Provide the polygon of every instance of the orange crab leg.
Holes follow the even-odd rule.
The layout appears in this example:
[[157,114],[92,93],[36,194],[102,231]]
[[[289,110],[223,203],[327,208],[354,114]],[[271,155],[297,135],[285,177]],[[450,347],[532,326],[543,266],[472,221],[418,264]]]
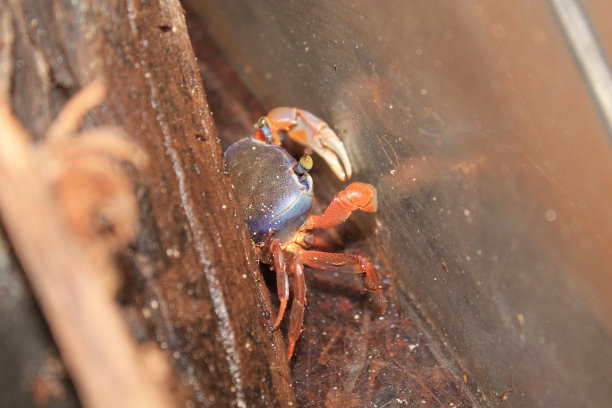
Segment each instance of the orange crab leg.
[[311,246],[309,247],[304,247],[303,245],[303,248],[308,249],[314,249],[326,251],[332,251],[335,249],[335,245],[328,239],[327,238],[314,233],[309,234],[313,237]]
[[288,246],[286,250],[294,255],[290,266],[290,270],[294,278],[294,298],[292,303],[288,336],[289,340],[287,356],[290,361],[296,343],[300,336],[302,330],[306,300],[306,290],[304,274],[304,265],[327,271],[361,274],[365,274],[365,286],[370,298],[377,307],[379,315],[384,314],[387,304],[386,299],[383,293],[378,273],[372,263],[367,257],[359,255],[304,250],[298,244],[294,243]]
[[294,283],[294,296],[291,309],[288,337],[289,341],[287,351],[287,359],[290,360],[294,350],[297,341],[302,331],[306,301],[306,289],[303,265],[297,257],[292,260],[290,268],[293,275]]
[[314,268],[329,271],[350,273],[365,274],[365,286],[368,292],[370,299],[375,303],[378,308],[379,315],[382,315],[386,309],[386,300],[383,294],[378,273],[372,263],[367,257],[359,255],[340,253],[330,253],[318,251],[308,251],[304,250],[299,253],[298,258],[303,264]]
[[375,212],[377,208],[377,197],[375,188],[369,184],[359,182],[355,182],[347,186],[344,190],[337,194],[325,211],[322,216],[316,216],[310,215],[305,224],[305,229],[326,229],[331,228],[345,221],[353,211],[359,209],[366,212]]
[[274,240],[270,246],[270,251],[272,254],[277,283],[277,290],[280,302],[279,310],[273,329],[275,329],[280,325],[285,311],[289,296],[289,281],[287,273],[284,255],[278,240]]
[[307,249],[315,248],[321,250],[332,251],[335,247],[333,243],[326,238],[320,235],[311,232],[307,232],[305,228],[304,230],[297,233],[295,237],[294,242],[301,246],[302,248]]
[[[305,294],[305,284],[303,272],[304,265],[323,270],[330,271],[345,272],[365,275],[365,286],[370,298],[378,308],[378,312],[382,315],[386,309],[386,300],[383,293],[378,273],[370,260],[366,256],[340,253],[331,253],[306,249],[302,248],[325,243],[306,231],[310,229],[324,229],[333,227],[343,222],[354,211],[358,209],[367,212],[374,212],[377,208],[377,199],[375,187],[365,183],[353,182],[336,196],[321,216],[309,216],[301,231],[297,235],[294,241],[285,248],[284,252],[293,254],[290,269],[294,277],[294,297],[291,310],[289,333],[288,360],[292,356],[294,348],[302,329],[306,301]],[[281,298],[281,306],[283,311],[286,304]],[[275,328],[282,317],[280,313]],[[276,247],[272,246],[270,250],[274,251]]]

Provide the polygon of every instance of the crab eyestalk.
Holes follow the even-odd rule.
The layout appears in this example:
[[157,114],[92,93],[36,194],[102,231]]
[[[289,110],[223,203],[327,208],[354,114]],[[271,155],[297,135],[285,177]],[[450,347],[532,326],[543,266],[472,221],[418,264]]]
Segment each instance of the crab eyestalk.
[[304,154],[300,159],[298,163],[294,166],[294,170],[297,174],[301,175],[306,173],[312,169],[313,165],[313,161],[311,156],[307,154]]
[[263,116],[258,119],[257,124],[264,136],[267,144],[271,144],[274,143],[274,138],[271,127],[271,123],[269,119],[265,116]]

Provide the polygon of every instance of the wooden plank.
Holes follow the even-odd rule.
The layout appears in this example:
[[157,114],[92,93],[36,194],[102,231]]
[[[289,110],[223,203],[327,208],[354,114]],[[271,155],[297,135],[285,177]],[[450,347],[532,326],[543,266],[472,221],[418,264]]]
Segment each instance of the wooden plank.
[[[278,331],[271,331],[271,304],[244,226],[231,199],[231,191],[223,170],[222,154],[188,37],[179,2],[122,2],[91,0],[73,4],[69,1],[30,2],[5,0],[1,20],[11,22],[9,31],[3,25],[0,55],[1,97],[10,97],[11,110],[26,129],[17,131],[25,141],[19,143],[22,160],[16,163],[3,145],[2,220],[41,307],[83,403],[90,406],[153,406],[127,397],[133,394],[162,403],[168,400],[162,391],[170,386],[176,403],[206,406],[285,406],[295,404],[283,343]],[[90,129],[109,124],[119,128],[149,156],[149,165],[141,170],[129,164],[122,166],[135,188],[140,217],[137,223],[139,232],[133,244],[119,251],[119,294],[123,315],[141,343],[153,341],[171,363],[172,373],[160,390],[152,391],[142,361],[143,348],[115,344],[119,334],[126,340],[125,320],[119,320],[112,294],[75,272],[96,268],[96,260],[89,259],[89,250],[74,249],[92,244],[82,235],[67,227],[59,215],[63,210],[53,198],[54,186],[36,185],[42,164],[33,158],[32,144],[44,149],[47,131],[52,120],[75,92],[98,77],[106,83],[107,93],[103,103],[85,116],[84,127]],[[85,347],[77,358],[72,353],[87,333],[97,333],[98,354]],[[120,386],[111,380],[122,370],[133,379]],[[47,280],[38,280],[45,266],[58,272]],[[54,299],[51,284],[60,285],[63,295]],[[21,173],[8,171],[19,163],[25,163]],[[12,114],[5,113],[3,120],[10,123]],[[130,358],[118,358],[128,349]],[[89,359],[107,356],[94,364]],[[91,305],[83,309],[81,301]]]

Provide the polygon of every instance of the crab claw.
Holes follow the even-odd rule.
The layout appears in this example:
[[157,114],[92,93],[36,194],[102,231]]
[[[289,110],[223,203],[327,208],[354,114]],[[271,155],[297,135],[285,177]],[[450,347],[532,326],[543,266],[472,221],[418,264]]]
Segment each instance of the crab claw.
[[273,133],[277,133],[280,130],[284,131],[291,139],[307,147],[309,147],[326,161],[338,178],[343,181],[350,178],[352,174],[352,168],[348,154],[342,142],[331,128],[321,119],[307,111],[290,107],[279,107],[270,111],[267,116],[271,122]]

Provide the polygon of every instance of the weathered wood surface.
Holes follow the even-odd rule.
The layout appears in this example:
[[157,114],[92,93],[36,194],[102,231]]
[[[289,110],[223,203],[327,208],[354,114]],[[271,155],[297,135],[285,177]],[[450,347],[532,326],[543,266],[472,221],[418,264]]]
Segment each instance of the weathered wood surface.
[[[111,293],[84,278],[76,278],[65,270],[87,272],[107,263],[90,257],[91,251],[70,249],[73,241],[77,247],[94,245],[65,225],[51,190],[35,198],[36,189],[23,188],[12,176],[18,173],[4,172],[0,203],[3,225],[45,316],[82,403],[92,406],[118,400],[128,406],[127,396],[134,392],[141,404],[169,389],[176,405],[191,402],[199,406],[287,406],[295,403],[280,333],[271,331],[270,302],[243,225],[238,216],[223,169],[223,159],[178,2],[121,2],[94,0],[80,2],[3,0],[0,15],[0,94],[29,135],[24,156],[31,157],[32,146],[44,146],[48,127],[70,97],[90,82],[101,77],[108,89],[103,103],[85,116],[84,129],[110,124],[120,129],[149,156],[149,165],[141,170],[128,164],[123,166],[134,185],[140,214],[137,240],[118,254],[121,311],[139,343],[154,342],[154,349],[162,349],[173,370],[159,390],[147,391],[156,380],[153,375],[139,377],[147,354],[128,336],[125,344],[134,346],[129,359],[92,366],[83,365],[92,350],[83,346],[83,355],[75,356],[70,342],[78,341],[78,334],[100,333],[94,343],[111,355],[121,347],[113,345],[126,320],[116,320],[112,330],[104,331],[105,319],[73,320],[71,328],[76,335],[58,333],[68,316],[83,305],[74,300],[79,299],[114,320],[119,315]],[[46,281],[36,281],[46,266],[56,270],[61,265],[56,284],[65,289],[92,291],[98,294],[66,292],[54,300]],[[133,387],[115,387],[108,377],[122,371],[134,374]],[[3,169],[16,165],[7,155],[1,156]],[[39,217],[46,215],[46,226],[35,225],[37,211]],[[28,159],[29,170],[40,171],[39,163]],[[87,388],[98,378],[98,389]],[[12,192],[27,195],[8,197]]]

